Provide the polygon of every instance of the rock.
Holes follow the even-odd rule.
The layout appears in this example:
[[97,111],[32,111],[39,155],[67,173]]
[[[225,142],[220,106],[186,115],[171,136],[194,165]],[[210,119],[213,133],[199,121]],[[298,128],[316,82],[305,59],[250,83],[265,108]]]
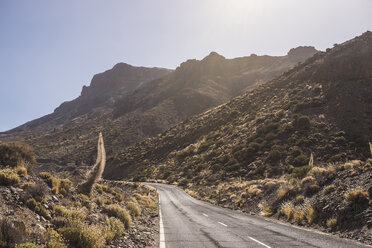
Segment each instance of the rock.
[[37,227],[43,232],[46,230],[42,225],[38,223],[37,225],[36,223],[36,227]]
[[16,194],[20,192],[23,192],[23,189],[19,188],[16,188],[12,186],[10,186],[10,189],[13,194]]

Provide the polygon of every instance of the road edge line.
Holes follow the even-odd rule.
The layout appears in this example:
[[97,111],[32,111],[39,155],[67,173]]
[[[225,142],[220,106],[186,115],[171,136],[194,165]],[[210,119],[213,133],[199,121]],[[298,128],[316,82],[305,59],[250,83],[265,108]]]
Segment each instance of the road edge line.
[[165,241],[164,228],[163,224],[161,208],[160,199],[160,193],[158,198],[159,200],[159,248],[166,248]]

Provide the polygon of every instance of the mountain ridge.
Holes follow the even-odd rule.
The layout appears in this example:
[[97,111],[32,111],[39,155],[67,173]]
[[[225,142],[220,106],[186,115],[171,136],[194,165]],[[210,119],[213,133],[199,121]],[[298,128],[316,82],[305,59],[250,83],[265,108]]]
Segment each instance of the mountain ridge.
[[[63,104],[53,113],[1,135],[0,139],[5,141],[16,140],[26,141],[35,147],[37,158],[41,161],[54,161],[50,166],[72,164],[89,164],[93,159],[93,153],[88,151],[86,147],[94,142],[93,137],[99,132],[103,132],[106,138],[107,151],[109,155],[114,155],[123,147],[133,144],[143,139],[165,131],[181,121],[191,116],[223,103],[235,96],[252,89],[291,68],[316,52],[314,48],[296,57],[286,56],[259,56],[255,55],[233,59],[227,59],[213,52],[201,60],[189,60],[183,63],[172,72],[165,69],[146,69],[158,71],[163,76],[150,80],[146,84],[141,84],[143,76],[142,69],[125,64],[119,64],[112,69],[93,77],[91,87],[83,87],[81,96],[74,100]],[[127,72],[129,67],[134,72],[123,78],[119,72]],[[123,81],[131,86],[133,81],[135,87],[130,87],[120,90]],[[100,86],[97,82],[103,78],[104,83]],[[111,85],[114,87],[105,87]]]

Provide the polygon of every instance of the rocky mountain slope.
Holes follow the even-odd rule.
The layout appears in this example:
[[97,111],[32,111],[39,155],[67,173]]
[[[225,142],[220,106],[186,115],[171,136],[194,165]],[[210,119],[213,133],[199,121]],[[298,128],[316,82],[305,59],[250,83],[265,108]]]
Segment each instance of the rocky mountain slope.
[[188,119],[175,127],[157,136],[143,141],[125,149],[116,157],[110,160],[105,174],[105,178],[132,178],[136,180],[155,179],[177,184],[187,189],[195,196],[225,206],[284,219],[302,225],[307,225],[334,232],[344,237],[350,237],[371,243],[372,211],[372,162],[369,142],[372,138],[372,32],[367,32],[362,35],[326,51],[319,53],[273,80],[242,96],[237,97],[227,103]]
[[97,133],[101,131],[105,134],[108,154],[113,156],[124,147],[135,143],[145,138],[150,137],[168,129],[191,115],[198,114],[212,107],[219,105],[244,92],[250,90],[282,73],[317,52],[313,47],[300,47],[289,51],[288,55],[278,57],[253,55],[234,59],[227,59],[213,52],[201,61],[195,60],[190,60],[182,64],[173,72],[165,69],[153,68],[139,68],[124,64],[118,64],[113,69],[94,76],[91,85],[83,88],[81,96],[70,102],[64,103],[51,114],[30,122],[0,135],[0,140],[6,141],[17,140],[23,140],[33,145],[39,162],[52,165],[76,165],[93,163],[94,152],[86,148],[92,146]]

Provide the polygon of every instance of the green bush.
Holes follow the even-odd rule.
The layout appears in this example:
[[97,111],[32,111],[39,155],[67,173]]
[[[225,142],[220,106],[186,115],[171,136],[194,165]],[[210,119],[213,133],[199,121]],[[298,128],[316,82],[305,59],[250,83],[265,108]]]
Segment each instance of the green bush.
[[11,142],[9,143],[0,143],[0,165],[4,165],[4,166],[8,165],[12,167],[15,167],[20,164],[28,165],[37,163],[36,162],[33,148],[27,144],[19,142]]
[[17,174],[13,170],[9,169],[3,169],[5,170],[0,170],[0,185],[3,186],[8,186],[13,185],[19,183],[20,179]]

